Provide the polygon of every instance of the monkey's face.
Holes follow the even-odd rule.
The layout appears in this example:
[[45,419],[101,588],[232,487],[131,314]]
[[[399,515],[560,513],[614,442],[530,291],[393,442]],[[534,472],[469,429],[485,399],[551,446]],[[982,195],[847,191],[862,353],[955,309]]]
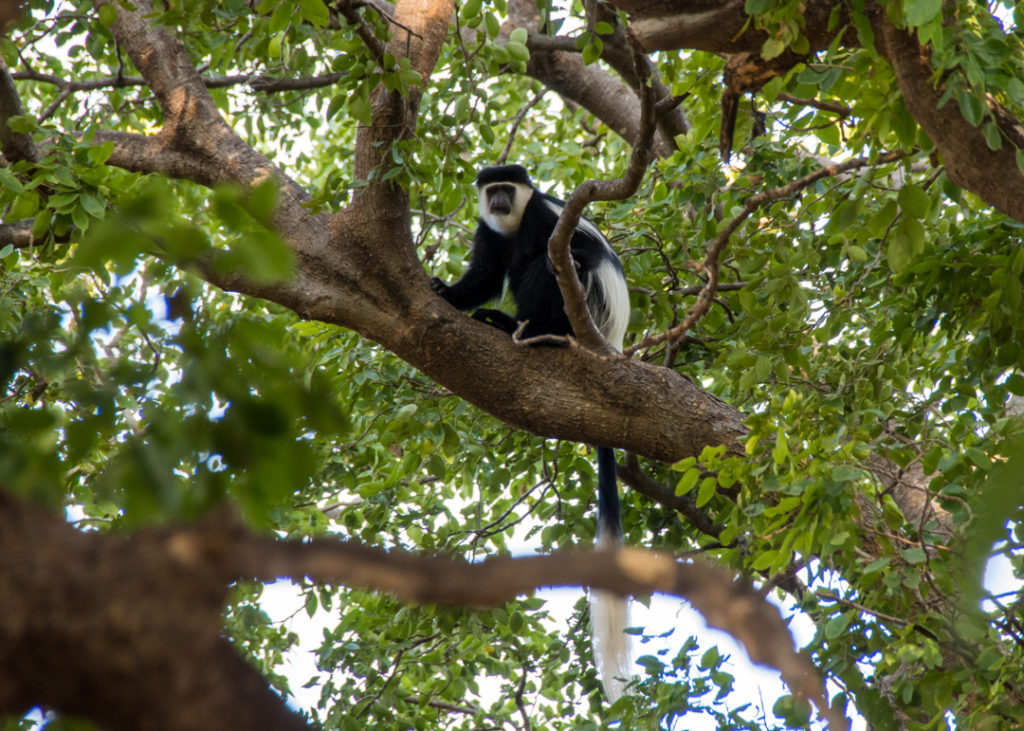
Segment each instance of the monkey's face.
[[479,200],[480,218],[491,229],[505,236],[512,236],[519,230],[524,210],[533,190],[531,186],[515,182],[495,182],[483,186],[478,190]]
[[515,187],[511,184],[492,184],[485,189],[485,194],[487,198],[487,204],[489,212],[494,216],[508,216],[512,211],[515,198]]

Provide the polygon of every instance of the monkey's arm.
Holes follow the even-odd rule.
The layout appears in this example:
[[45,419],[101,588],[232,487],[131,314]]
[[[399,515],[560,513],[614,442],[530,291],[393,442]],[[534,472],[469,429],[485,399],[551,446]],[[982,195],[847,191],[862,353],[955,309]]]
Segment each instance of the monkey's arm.
[[475,240],[470,265],[460,280],[450,286],[434,276],[431,280],[431,287],[457,309],[468,310],[495,298],[501,294],[505,276],[507,272],[507,246],[502,246],[494,240],[494,234],[489,236],[478,230]]

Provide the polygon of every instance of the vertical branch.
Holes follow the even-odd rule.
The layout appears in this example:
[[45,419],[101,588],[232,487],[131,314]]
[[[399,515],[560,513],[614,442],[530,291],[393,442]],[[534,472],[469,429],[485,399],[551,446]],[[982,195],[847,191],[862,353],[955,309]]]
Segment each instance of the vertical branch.
[[29,134],[15,132],[10,129],[8,121],[11,117],[24,114],[24,110],[12,78],[4,61],[0,57],[0,149],[5,157],[11,162],[22,160],[37,162],[42,155]]
[[548,252],[565,304],[565,309],[577,340],[587,348],[600,352],[609,353],[613,351],[596,327],[586,305],[583,287],[572,263],[570,253],[570,241],[587,203],[598,200],[621,200],[633,195],[638,188],[652,156],[652,142],[656,127],[656,113],[653,90],[650,83],[649,70],[640,46],[630,33],[628,37],[635,70],[640,81],[641,120],[638,135],[634,144],[628,168],[624,176],[614,180],[590,180],[577,187],[569,197],[548,243]]
[[[381,82],[371,95],[372,119],[370,126],[361,126],[358,131],[355,154],[355,178],[369,180],[373,172],[385,162],[394,143],[414,133],[416,122],[416,116],[422,92],[422,86],[411,87],[405,97],[396,91],[388,91]],[[395,33],[385,50],[396,58],[408,58],[412,69],[419,73],[423,80],[429,78],[436,64],[446,37],[448,24],[454,10],[454,0],[398,0],[394,12]]]

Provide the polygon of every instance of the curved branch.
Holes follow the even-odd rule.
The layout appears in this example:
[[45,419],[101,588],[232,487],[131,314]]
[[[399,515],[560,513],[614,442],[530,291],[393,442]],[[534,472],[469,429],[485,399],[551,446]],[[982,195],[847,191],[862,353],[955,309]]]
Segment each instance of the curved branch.
[[635,194],[652,157],[651,145],[656,128],[654,108],[654,92],[651,87],[646,61],[637,45],[633,43],[634,69],[640,81],[642,114],[638,136],[634,143],[628,169],[621,179],[610,181],[590,181],[580,186],[570,195],[548,242],[548,254],[565,302],[565,308],[576,338],[586,347],[598,352],[609,353],[613,352],[596,327],[586,305],[583,287],[575,271],[569,251],[572,234],[578,224],[584,207],[590,202],[597,200],[620,200]]
[[988,204],[1019,221],[1024,222],[1024,175],[1016,163],[1015,152],[1024,142],[1024,132],[1019,121],[993,101],[989,101],[991,111],[1004,139],[1001,150],[991,150],[981,130],[963,118],[958,104],[951,103],[941,106],[944,86],[933,83],[934,70],[928,60],[928,53],[910,33],[892,26],[883,10],[873,14],[873,26],[884,53],[891,63],[907,109],[935,143],[942,155],[950,181],[977,195]]

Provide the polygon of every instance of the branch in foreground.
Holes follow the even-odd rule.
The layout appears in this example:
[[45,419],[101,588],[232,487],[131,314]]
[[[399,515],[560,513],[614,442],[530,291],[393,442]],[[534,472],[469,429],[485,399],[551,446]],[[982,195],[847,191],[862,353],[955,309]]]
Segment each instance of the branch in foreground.
[[[427,557],[336,541],[315,541],[306,544],[282,542],[248,536],[237,542],[232,551],[238,563],[237,574],[262,580],[302,576],[313,579],[386,591],[403,600],[474,607],[500,604],[542,587],[582,585],[623,594],[668,593],[687,599],[711,625],[730,633],[744,644],[752,660],[777,668],[793,693],[813,701],[832,729],[847,728],[846,719],[829,708],[824,690],[811,663],[794,651],[790,634],[777,610],[747,583],[737,581],[719,569],[703,563],[682,563],[670,556],[628,547],[617,551],[561,552],[552,555],[519,558],[495,557],[476,564],[441,556]],[[206,553],[201,546],[194,547],[196,556]]]
[[192,529],[140,531],[130,538],[78,532],[56,515],[21,503],[0,491],[0,656],[12,661],[0,664],[0,714],[22,712],[35,705],[87,716],[111,729],[244,730],[273,727],[298,731],[307,727],[220,638],[220,608],[230,584],[241,578],[301,577],[390,592],[402,600],[476,607],[502,603],[545,586],[584,585],[620,593],[666,592],[686,598],[712,624],[742,641],[754,661],[775,666],[795,694],[811,699],[833,729],[846,729],[846,719],[828,707],[824,688],[808,660],[795,652],[786,625],[776,609],[749,586],[706,564],[678,562],[670,556],[634,549],[611,552],[572,552],[524,558],[498,557],[477,564],[440,556],[426,557],[339,541],[283,542],[247,534],[232,517],[220,511]]

